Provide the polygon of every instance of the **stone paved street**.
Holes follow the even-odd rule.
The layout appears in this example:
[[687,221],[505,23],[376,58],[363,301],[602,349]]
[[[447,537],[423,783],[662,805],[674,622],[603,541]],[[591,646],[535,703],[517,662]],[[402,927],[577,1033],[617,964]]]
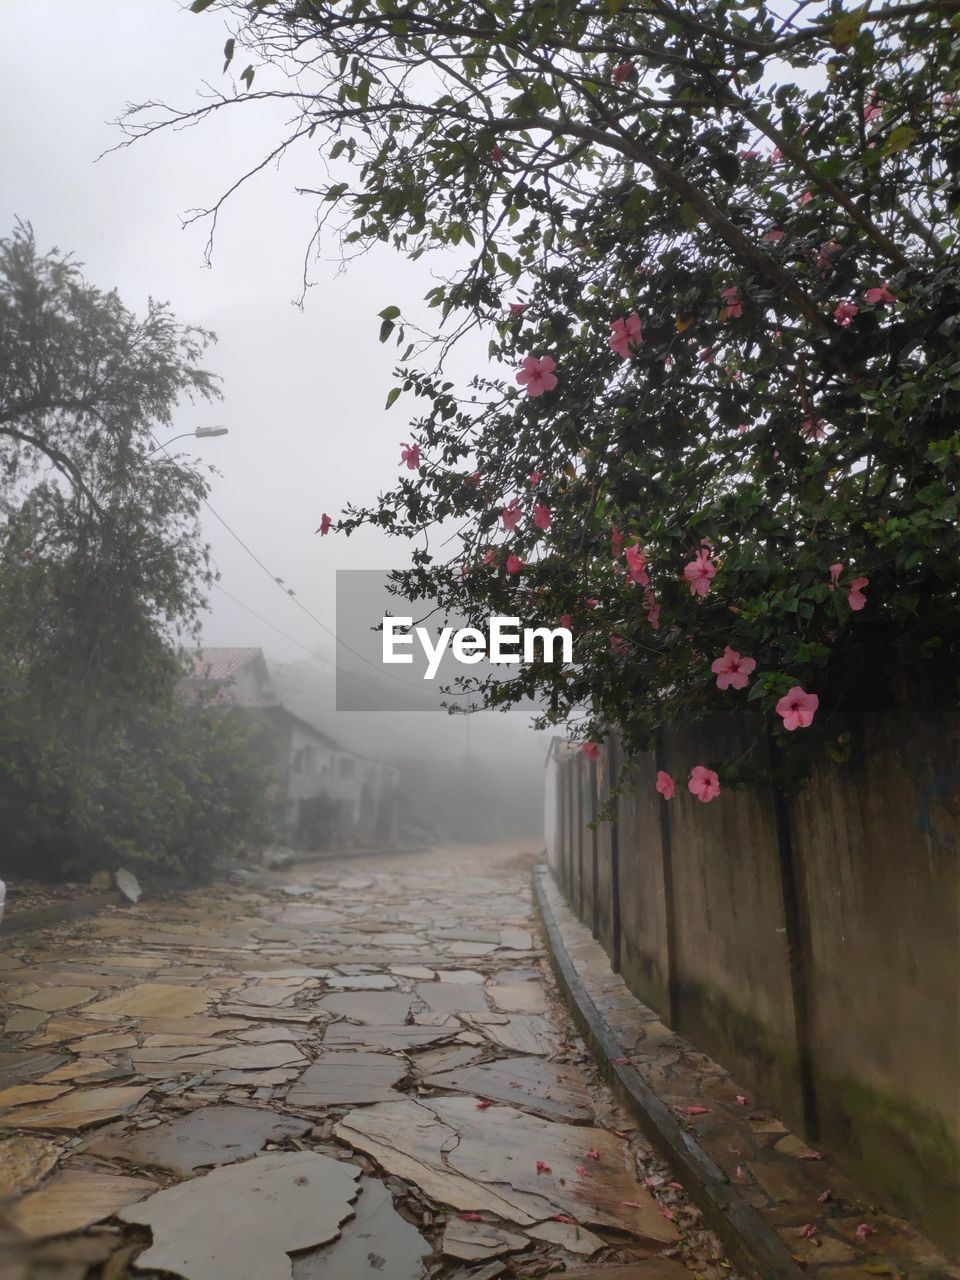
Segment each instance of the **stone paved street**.
[[418,1280],[422,1277],[534,1277],[557,1273],[657,1280],[736,1275],[697,1212],[602,1085],[557,996],[531,910],[531,855],[486,848],[302,865],[286,872],[242,872],[230,881],[15,938],[0,949],[0,977],[6,1016],[0,1060],[0,1181],[4,1277],[117,1278],[152,1271],[208,1280]]

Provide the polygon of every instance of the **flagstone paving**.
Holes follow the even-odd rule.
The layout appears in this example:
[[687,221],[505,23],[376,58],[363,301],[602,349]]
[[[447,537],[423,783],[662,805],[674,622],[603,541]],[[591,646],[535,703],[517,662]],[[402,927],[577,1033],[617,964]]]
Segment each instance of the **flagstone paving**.
[[103,911],[94,918],[0,941],[0,1001],[8,1011],[0,1052],[0,1273],[14,1280],[120,1278],[159,1271],[196,1280],[517,1280],[555,1274],[611,1280],[737,1279],[715,1236],[603,1086],[556,993],[532,912],[531,857],[489,848],[298,866],[285,871],[241,871],[222,884]]

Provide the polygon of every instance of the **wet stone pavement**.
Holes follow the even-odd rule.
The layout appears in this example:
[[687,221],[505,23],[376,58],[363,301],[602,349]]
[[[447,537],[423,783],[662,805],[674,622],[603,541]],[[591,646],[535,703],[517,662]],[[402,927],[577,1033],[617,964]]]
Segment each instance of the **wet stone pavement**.
[[714,1235],[602,1084],[558,997],[532,913],[531,855],[488,848],[301,865],[286,872],[241,871],[226,882],[0,942],[0,999],[6,1012],[0,1055],[0,1278],[106,1280],[162,1274],[201,1280],[491,1280],[554,1275],[629,1280],[737,1277]]

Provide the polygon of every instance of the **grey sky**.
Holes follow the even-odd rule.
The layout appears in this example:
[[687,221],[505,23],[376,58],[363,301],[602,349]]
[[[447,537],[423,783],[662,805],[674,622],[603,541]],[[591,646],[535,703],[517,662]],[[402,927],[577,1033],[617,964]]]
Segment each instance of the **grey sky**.
[[[55,244],[83,260],[87,276],[101,287],[117,287],[126,304],[140,310],[149,294],[169,300],[179,319],[215,329],[219,339],[207,362],[223,379],[224,403],[180,412],[176,430],[223,423],[229,436],[180,444],[219,469],[210,498],[214,507],[312,612],[332,627],[335,568],[393,568],[403,564],[408,546],[369,529],[347,539],[314,535],[324,509],[334,515],[349,501],[371,502],[397,475],[400,441],[407,438],[403,402],[383,411],[396,351],[377,342],[377,312],[390,303],[417,303],[432,283],[430,263],[410,264],[384,249],[340,271],[335,243],[312,271],[316,282],[303,313],[290,303],[298,293],[304,247],[313,228],[314,203],[293,193],[297,181],[317,183],[314,154],[305,149],[278,170],[267,170],[232,199],[221,220],[211,269],[204,266],[205,224],[180,229],[184,213],[213,200],[277,140],[284,114],[232,108],[211,125],[151,139],[94,161],[121,138],[112,122],[128,102],[154,98],[189,106],[204,79],[220,84],[225,25],[214,15],[193,16],[173,0],[47,0],[42,4],[5,0],[0,112],[5,123],[2,225],[9,230],[16,216],[32,221],[41,249]],[[304,658],[308,649],[333,653],[333,642],[262,573],[216,520],[203,522],[225,591],[214,590],[203,638],[210,645],[255,644],[280,660]],[[224,595],[227,591],[299,643],[291,643]]]

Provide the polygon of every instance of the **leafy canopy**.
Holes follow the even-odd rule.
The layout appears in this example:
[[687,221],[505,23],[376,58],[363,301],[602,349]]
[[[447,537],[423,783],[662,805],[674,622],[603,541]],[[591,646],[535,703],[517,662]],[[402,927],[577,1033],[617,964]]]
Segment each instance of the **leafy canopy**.
[[[498,705],[535,694],[548,722],[580,718],[586,734],[617,724],[629,746],[643,746],[658,723],[747,707],[759,731],[790,732],[780,699],[793,687],[820,697],[819,728],[845,705],[957,695],[958,315],[957,210],[960,198],[959,4],[954,0],[845,5],[834,2],[493,0],[239,2],[200,0],[191,7],[233,17],[224,70],[247,63],[238,85],[182,112],[149,102],[125,118],[130,138],[260,100],[286,102],[291,122],[269,159],[296,145],[317,150],[319,226],[337,225],[346,254],[378,241],[449,272],[426,296],[438,323],[426,344],[395,302],[381,312],[380,337],[401,347],[398,385],[387,400],[413,397],[398,483],[371,509],[348,509],[339,529],[370,523],[418,543],[405,586],[481,622],[490,612],[518,614],[528,623],[572,622],[578,663],[568,668],[535,665],[485,692]],[[464,389],[443,380],[442,358],[455,340],[476,328],[487,335],[489,362]],[[718,688],[713,666],[728,648],[756,663],[746,689]],[[460,536],[440,552],[431,531],[453,520]]]

